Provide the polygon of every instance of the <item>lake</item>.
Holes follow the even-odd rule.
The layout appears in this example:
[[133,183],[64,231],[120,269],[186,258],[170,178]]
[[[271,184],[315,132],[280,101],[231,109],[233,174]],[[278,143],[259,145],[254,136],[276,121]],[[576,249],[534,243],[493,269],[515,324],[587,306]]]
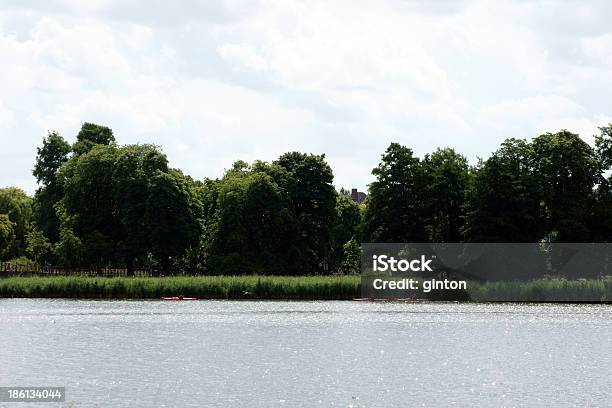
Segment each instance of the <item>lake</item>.
[[411,303],[211,301],[173,302],[151,301],[85,301],[26,299],[0,299],[0,386],[66,386],[66,403],[15,404],[19,406],[116,407],[226,407],[230,406],[261,407],[333,406],[337,407],[454,406],[609,406],[612,383],[612,306],[600,305]]

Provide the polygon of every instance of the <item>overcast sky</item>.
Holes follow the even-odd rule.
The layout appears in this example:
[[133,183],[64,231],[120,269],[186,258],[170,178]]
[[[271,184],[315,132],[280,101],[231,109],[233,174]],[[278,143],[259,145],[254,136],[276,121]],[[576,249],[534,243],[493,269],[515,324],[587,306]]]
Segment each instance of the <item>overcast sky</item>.
[[591,143],[596,129],[612,120],[612,2],[474,2],[358,1],[171,1],[152,0],[139,2],[88,0],[27,2],[3,0],[0,12],[0,186],[18,186],[32,193],[37,185],[31,175],[36,147],[49,130],[57,130],[72,143],[82,122],[88,121],[111,126],[119,144],[151,142],[161,146],[174,166],[197,178],[217,177],[236,160],[273,159],[290,150],[325,154],[334,171],[336,186],[365,188],[372,179],[370,172],[390,142],[395,141],[411,147],[419,156],[445,145],[454,147],[474,163],[477,156],[486,157],[507,137],[530,138],[547,131],[572,130]]

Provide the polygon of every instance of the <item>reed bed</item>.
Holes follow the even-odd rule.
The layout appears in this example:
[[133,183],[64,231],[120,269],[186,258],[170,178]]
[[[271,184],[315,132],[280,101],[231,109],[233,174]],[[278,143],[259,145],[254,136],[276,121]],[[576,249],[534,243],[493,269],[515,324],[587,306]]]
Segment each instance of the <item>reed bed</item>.
[[180,294],[206,299],[243,299],[332,300],[352,299],[360,293],[360,278],[356,276],[312,276],[298,277],[276,276],[200,276],[127,278],[123,277],[59,277],[12,277],[0,279],[0,297],[21,298],[74,298],[97,299],[158,299],[163,296],[174,296]]
[[[169,277],[97,277],[75,276],[33,277],[8,277],[0,279],[0,298],[67,298],[90,299],[158,299],[163,296],[173,296],[181,294],[206,299],[252,299],[285,300],[348,300],[361,296],[361,283],[360,276],[308,276],[300,277],[278,276],[191,276]],[[543,302],[612,302],[612,278],[591,280],[540,279],[526,282],[512,281],[478,283],[468,282],[467,299],[478,302],[496,301]]]
[[474,301],[508,301],[531,302],[604,302],[608,303],[612,302],[612,277],[603,279],[577,280],[555,279],[541,279],[524,282],[516,281],[489,282],[480,284],[468,283],[470,299]]

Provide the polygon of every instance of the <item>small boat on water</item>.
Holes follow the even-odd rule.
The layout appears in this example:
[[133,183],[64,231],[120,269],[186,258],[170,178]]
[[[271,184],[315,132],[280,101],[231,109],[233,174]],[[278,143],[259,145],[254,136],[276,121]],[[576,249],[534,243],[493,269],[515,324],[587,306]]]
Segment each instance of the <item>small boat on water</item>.
[[168,297],[162,297],[159,299],[164,300],[174,301],[187,300],[198,300],[198,298],[194,297],[186,297],[182,295],[178,295],[180,296]]
[[404,302],[411,301],[422,301],[426,299],[420,299],[413,297],[409,297],[411,298],[354,298],[351,300],[356,301],[390,301],[388,302],[400,301]]

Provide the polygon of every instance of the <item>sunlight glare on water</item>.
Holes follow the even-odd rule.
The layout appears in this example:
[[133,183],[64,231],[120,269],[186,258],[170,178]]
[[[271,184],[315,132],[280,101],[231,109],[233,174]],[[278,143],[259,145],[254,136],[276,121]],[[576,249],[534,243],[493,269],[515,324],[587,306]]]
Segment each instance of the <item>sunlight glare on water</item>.
[[0,372],[1,386],[66,386],[66,406],[203,406],[212,407],[239,406],[337,406],[342,407],[421,406],[604,406],[608,403],[612,357],[612,306],[596,305],[414,303],[201,301],[193,302],[130,301],[8,300],[0,300]]

